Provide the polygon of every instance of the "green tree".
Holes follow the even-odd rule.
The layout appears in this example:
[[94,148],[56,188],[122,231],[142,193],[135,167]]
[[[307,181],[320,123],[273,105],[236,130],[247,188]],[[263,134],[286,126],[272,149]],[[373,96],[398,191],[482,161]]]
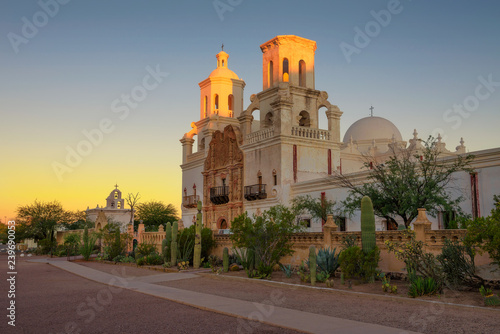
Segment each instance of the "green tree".
[[235,247],[245,248],[249,251],[253,252],[255,256],[257,267],[261,274],[266,275],[270,275],[274,266],[279,263],[281,258],[293,253],[291,237],[294,233],[301,231],[303,227],[294,223],[295,215],[291,210],[282,205],[277,205],[264,212],[261,216],[254,216],[251,218],[245,213],[235,218],[232,223],[231,228],[232,233],[230,237]]
[[56,226],[71,221],[71,212],[65,211],[60,203],[56,201],[50,202],[40,202],[36,200],[33,204],[18,207],[17,212],[20,228],[18,229],[20,239],[28,238],[32,238],[36,241],[46,240],[47,247],[52,248],[55,244],[55,236],[54,234]]
[[89,228],[93,227],[95,223],[91,221],[87,220],[86,213],[87,212],[83,211],[78,210],[76,211],[68,211],[68,220],[62,223],[61,225],[67,230],[73,230],[84,229],[85,227],[89,227]]
[[373,157],[365,156],[364,166],[369,173],[365,184],[360,184],[353,179],[352,175],[346,175],[336,174],[333,178],[333,182],[349,189],[349,195],[342,203],[348,213],[352,213],[360,208],[360,204],[362,196],[369,196],[372,200],[375,215],[382,217],[397,225],[394,217],[401,217],[407,227],[418,216],[418,208],[425,208],[430,215],[434,216],[440,211],[454,211],[461,213],[459,203],[463,200],[463,196],[453,198],[449,192],[454,173],[461,171],[472,172],[470,165],[473,159],[473,155],[460,155],[443,158],[440,152],[438,143],[431,137],[424,143],[423,149],[419,151],[402,149],[402,150],[393,149],[392,155],[385,161],[377,161]]
[[172,223],[178,220],[178,213],[176,208],[171,204],[167,205],[159,201],[151,201],[143,203],[137,205],[137,215],[139,219],[143,221],[146,231],[156,230],[160,224],[164,225],[169,222]]
[[303,214],[306,211],[310,213],[312,217],[317,218],[322,220],[322,223],[325,223],[329,214],[337,216],[335,208],[336,202],[328,200],[325,198],[314,198],[309,195],[304,196],[298,196],[292,199],[291,203],[292,205],[292,211],[297,215]]
[[479,217],[465,223],[465,228],[467,229],[467,233],[464,242],[467,245],[477,248],[481,252],[488,252],[490,257],[493,261],[492,262],[500,266],[500,195],[495,195],[493,198],[495,207],[491,210],[491,215],[487,217]]

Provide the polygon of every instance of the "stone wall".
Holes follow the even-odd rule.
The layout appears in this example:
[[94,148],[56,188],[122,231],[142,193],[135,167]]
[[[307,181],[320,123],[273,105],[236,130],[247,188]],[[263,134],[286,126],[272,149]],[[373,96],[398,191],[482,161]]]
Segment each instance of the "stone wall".
[[[317,233],[297,233],[292,238],[294,254],[281,260],[283,264],[288,264],[299,265],[302,260],[307,260],[309,253],[309,246],[314,245],[319,248],[341,249],[343,237],[350,236],[355,237],[357,245],[361,247],[361,231],[349,232],[342,232],[336,231],[336,226],[328,226],[328,222],[324,227],[323,232]],[[444,244],[445,239],[459,240],[465,235],[466,231],[461,229],[435,230],[430,230],[430,223],[422,223],[417,220],[414,224],[416,235],[416,239],[425,243],[425,250],[436,255],[441,253],[441,249]],[[378,267],[383,271],[401,272],[405,266],[403,262],[397,259],[394,254],[387,251],[386,241],[402,242],[404,237],[403,231],[376,231],[376,244],[381,252],[381,260]],[[211,253],[222,257],[223,248],[227,247],[231,254],[232,244],[229,235],[215,235],[217,246]],[[487,253],[483,255],[476,255],[475,260],[476,266],[487,264],[491,262]]]

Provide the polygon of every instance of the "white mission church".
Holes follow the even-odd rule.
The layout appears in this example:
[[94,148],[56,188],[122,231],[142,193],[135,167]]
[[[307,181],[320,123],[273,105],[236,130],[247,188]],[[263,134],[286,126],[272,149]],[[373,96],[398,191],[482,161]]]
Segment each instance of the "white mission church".
[[[246,211],[250,214],[258,214],[277,204],[288,205],[293,196],[310,195],[316,198],[322,197],[339,202],[347,196],[347,190],[336,186],[329,181],[334,173],[351,174],[362,179],[369,173],[363,169],[363,155],[369,154],[379,161],[390,155],[393,150],[418,149],[421,144],[416,130],[411,139],[405,141],[397,127],[387,119],[374,116],[362,118],[350,126],[341,141],[340,132],[342,111],[328,100],[327,92],[315,89],[315,60],[316,42],[293,35],[276,36],[260,46],[263,53],[263,91],[250,96],[250,105],[244,110],[243,95],[245,84],[228,66],[229,55],[223,51],[217,54],[217,67],[208,78],[200,82],[200,109],[199,120],[191,124],[192,129],[180,140],[183,148],[182,167],[182,218],[186,226],[191,225],[197,212],[196,202],[203,201],[203,224],[214,230],[227,230],[235,217]],[[476,170],[475,174],[456,173],[454,190],[464,194],[463,211],[474,216],[487,216],[493,207],[493,194],[500,194],[500,148],[471,152],[476,157],[473,166]],[[360,230],[359,214],[336,222],[342,230],[353,231]],[[451,150],[438,138],[443,157],[466,153],[463,139],[456,148]],[[445,228],[446,220],[442,214],[435,218],[429,217],[433,224],[432,229]],[[328,129],[319,129],[318,112],[326,112]],[[312,220],[308,231],[321,231],[322,222]],[[377,230],[388,230],[387,221],[377,217]],[[254,119],[255,112],[259,114],[260,121]],[[193,147],[195,142],[194,136],[197,136],[197,147]]]

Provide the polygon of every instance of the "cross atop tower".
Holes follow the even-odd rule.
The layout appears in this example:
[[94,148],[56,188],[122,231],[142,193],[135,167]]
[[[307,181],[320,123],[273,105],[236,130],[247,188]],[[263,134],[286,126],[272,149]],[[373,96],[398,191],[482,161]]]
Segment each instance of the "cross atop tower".
[[117,183],[116,185],[115,183],[115,189],[119,188],[118,187]]
[[221,48],[223,52],[224,49],[224,45],[223,42]]
[[372,105],[369,109],[371,113],[371,117],[373,117],[373,112],[374,108]]

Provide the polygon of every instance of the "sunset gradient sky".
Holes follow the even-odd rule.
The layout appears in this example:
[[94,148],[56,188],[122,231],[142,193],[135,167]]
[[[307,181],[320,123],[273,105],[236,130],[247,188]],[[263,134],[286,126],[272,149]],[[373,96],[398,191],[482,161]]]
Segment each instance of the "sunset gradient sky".
[[[284,1],[226,0],[188,1],[74,0],[8,0],[0,2],[0,112],[0,155],[2,159],[0,178],[0,219],[15,217],[17,206],[31,203],[36,199],[46,201],[59,200],[66,209],[77,210],[102,205],[116,182],[124,193],[140,192],[143,201],[155,199],[181,207],[181,147],[179,140],[199,116],[199,82],[205,79],[216,66],[215,56],[223,42],[229,57],[229,67],[246,82],[244,104],[248,107],[250,95],[262,90],[262,57],[259,45],[278,35],[293,34],[317,41],[316,62],[316,89],[328,91],[332,104],[337,104],[344,113],[341,120],[341,137],[353,122],[369,115],[370,104],[375,107],[375,115],[389,119],[399,128],[405,140],[410,138],[415,127],[423,139],[440,131],[449,148],[454,150],[462,136],[469,151],[498,147],[500,143],[500,26],[498,1],[418,1],[402,0],[399,5],[392,1]],[[378,27],[348,61],[340,45],[356,45],[356,31]],[[53,166],[66,165],[67,150],[77,150],[79,144],[86,154],[80,161],[73,160],[71,170],[57,176]],[[147,82],[145,98],[132,107],[121,99]],[[83,148],[84,132],[96,129],[101,125],[107,132],[94,137],[95,145]],[[376,13],[389,8],[396,8],[389,21],[374,24]],[[146,77],[159,68],[161,83]],[[37,23],[36,32],[24,26]],[[468,110],[453,107],[468,103]],[[44,14],[41,4],[45,3],[49,14]]]

